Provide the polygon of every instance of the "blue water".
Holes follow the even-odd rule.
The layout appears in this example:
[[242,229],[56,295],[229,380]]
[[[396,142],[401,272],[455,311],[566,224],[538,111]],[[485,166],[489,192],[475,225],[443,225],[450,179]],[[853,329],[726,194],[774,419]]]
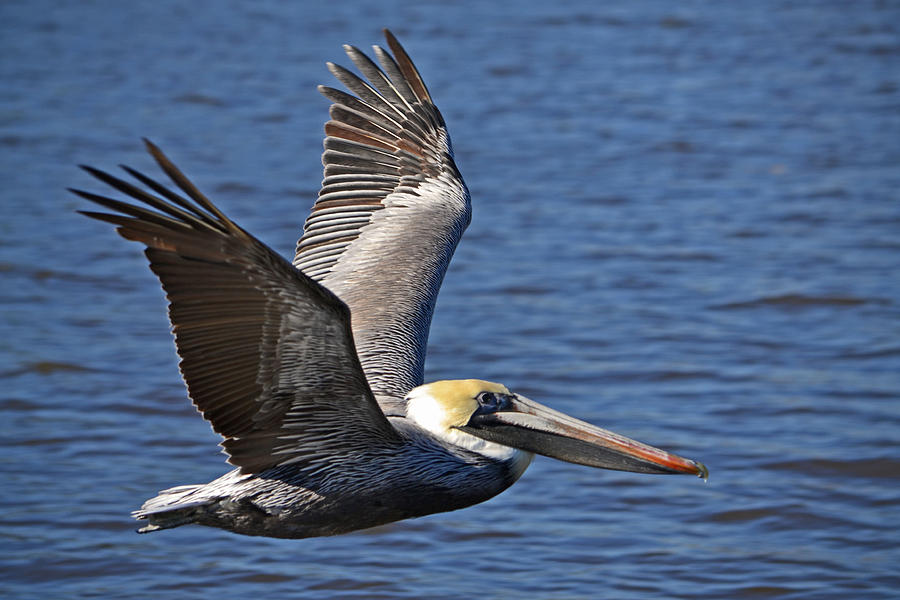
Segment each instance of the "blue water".
[[[9,2],[0,3],[0,243],[2,484],[0,488],[0,596],[6,598],[753,598],[896,598],[900,593],[900,195],[900,5],[892,2],[604,3],[576,0],[516,5],[468,2],[197,3]],[[162,487],[208,481],[226,470],[214,435],[185,399],[159,288],[137,246],[73,212],[86,205],[63,191],[69,186],[101,190],[76,164],[112,169],[121,162],[155,174],[139,137],[153,138],[236,221],[288,256],[321,181],[321,140],[327,105],[313,86],[331,82],[323,61],[344,62],[339,44],[379,44],[382,26],[391,26],[417,62],[449,125],[460,166],[473,195],[474,217],[443,286],[432,331],[427,379],[474,377],[496,380],[563,411],[709,464],[711,480],[613,473],[538,458],[518,485],[484,505],[335,538],[292,540],[250,538],[195,526],[139,537],[127,513]]]

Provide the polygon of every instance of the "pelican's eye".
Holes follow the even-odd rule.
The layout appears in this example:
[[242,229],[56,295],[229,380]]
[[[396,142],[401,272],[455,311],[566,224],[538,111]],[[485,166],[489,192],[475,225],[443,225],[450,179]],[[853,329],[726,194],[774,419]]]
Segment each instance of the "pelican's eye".
[[495,412],[504,408],[510,403],[507,395],[485,391],[478,394],[476,398],[479,404],[478,413],[486,413]]

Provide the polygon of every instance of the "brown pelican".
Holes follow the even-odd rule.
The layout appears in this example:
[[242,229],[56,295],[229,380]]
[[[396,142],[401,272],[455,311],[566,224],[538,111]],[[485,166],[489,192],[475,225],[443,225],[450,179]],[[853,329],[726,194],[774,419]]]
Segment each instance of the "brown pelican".
[[377,64],[353,46],[344,49],[365,79],[329,62],[329,70],[354,95],[324,86],[318,89],[333,102],[325,129],[324,180],[291,264],[237,225],[203,195],[155,145],[145,142],[150,153],[181,194],[131,168],[123,167],[143,188],[91,167],[82,167],[91,175],[142,204],[131,204],[80,190],[71,191],[112,211],[82,213],[116,225],[119,235],[146,245],[145,254],[165,290],[182,373],[194,405],[224,439],[221,445],[235,469],[208,484],[173,487],[146,502],[133,516],[146,522],[140,533],[194,523],[251,535],[296,538],[338,534],[408,518],[466,507],[493,497],[520,478],[535,453],[588,466],[645,473],[682,473],[707,477],[704,465],[632,440],[552,410],[495,383],[473,379],[422,384],[425,349],[436,296],[455,247],[470,219],[470,197],[454,161],[444,122],[411,59],[390,32],[385,31],[389,52],[374,46]]

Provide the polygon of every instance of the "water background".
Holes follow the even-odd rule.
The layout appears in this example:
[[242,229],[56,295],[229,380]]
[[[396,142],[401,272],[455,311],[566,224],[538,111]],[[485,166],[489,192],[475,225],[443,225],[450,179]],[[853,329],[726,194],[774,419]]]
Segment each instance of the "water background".
[[[0,596],[7,598],[896,598],[900,593],[900,97],[900,4],[894,2],[624,3],[384,2],[3,2],[0,6],[0,303],[0,444]],[[335,538],[284,540],[244,537],[196,526],[139,537],[127,513],[162,487],[209,481],[226,470],[215,436],[184,399],[160,289],[138,248],[73,212],[86,206],[63,188],[105,189],[75,167],[79,162],[114,170],[119,162],[157,174],[139,139],[150,137],[237,222],[289,257],[321,178],[321,140],[327,105],[313,86],[332,82],[323,61],[348,63],[339,45],[380,43],[380,27],[392,26],[418,65],[445,116],[473,199],[474,218],[445,281],[432,330],[426,379],[476,377],[495,380],[563,411],[709,464],[711,480],[619,474],[539,458],[515,487],[481,506]]]

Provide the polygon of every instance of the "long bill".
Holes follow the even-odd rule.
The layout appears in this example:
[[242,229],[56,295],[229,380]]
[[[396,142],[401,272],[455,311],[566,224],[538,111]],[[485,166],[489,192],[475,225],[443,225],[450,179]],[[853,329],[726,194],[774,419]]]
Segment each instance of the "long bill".
[[657,474],[690,474],[706,479],[709,471],[702,463],[678,456],[598,427],[556,411],[522,396],[515,395],[500,411],[474,415],[467,424],[459,429],[486,440],[568,462],[606,469]]

